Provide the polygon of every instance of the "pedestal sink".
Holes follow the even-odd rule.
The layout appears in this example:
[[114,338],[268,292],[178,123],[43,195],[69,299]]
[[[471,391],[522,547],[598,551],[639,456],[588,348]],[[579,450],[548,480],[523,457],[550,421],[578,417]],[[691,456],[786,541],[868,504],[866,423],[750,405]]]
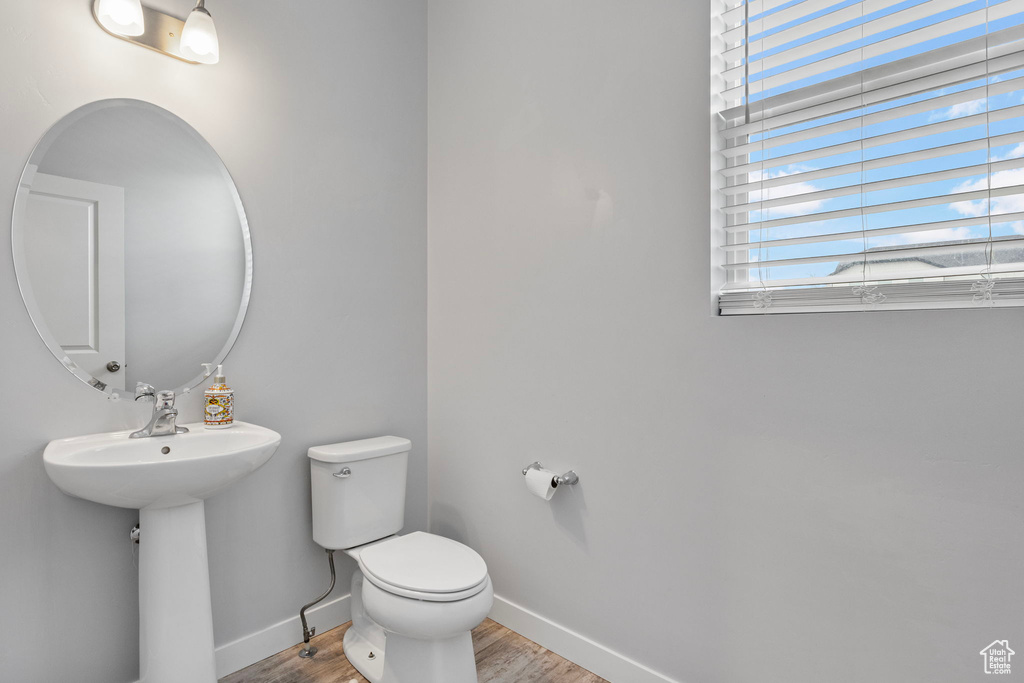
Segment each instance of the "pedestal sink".
[[215,683],[216,677],[205,524],[204,500],[259,468],[270,459],[281,441],[279,433],[251,424],[237,422],[231,429],[207,430],[202,423],[185,425],[189,433],[129,440],[129,430],[50,441],[44,452],[45,469],[56,485],[69,495],[113,506],[139,509],[141,530],[139,576],[140,606],[140,683]]

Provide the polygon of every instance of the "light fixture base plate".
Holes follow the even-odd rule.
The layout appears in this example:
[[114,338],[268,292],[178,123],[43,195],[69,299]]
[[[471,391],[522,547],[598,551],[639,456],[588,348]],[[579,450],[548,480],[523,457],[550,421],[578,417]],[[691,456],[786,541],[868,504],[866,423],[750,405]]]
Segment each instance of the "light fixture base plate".
[[142,5],[145,30],[143,34],[138,36],[127,36],[116,33],[110,30],[100,22],[98,12],[99,0],[93,0],[93,16],[99,26],[107,33],[117,38],[161,53],[176,59],[192,64],[199,64],[183,56],[180,50],[180,38],[185,21]]

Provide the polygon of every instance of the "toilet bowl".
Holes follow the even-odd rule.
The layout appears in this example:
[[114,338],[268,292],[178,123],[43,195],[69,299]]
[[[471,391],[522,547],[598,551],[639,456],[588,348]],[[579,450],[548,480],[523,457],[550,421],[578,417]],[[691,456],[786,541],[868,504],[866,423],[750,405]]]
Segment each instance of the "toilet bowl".
[[485,561],[474,550],[452,539],[419,531],[397,536],[404,516],[405,481],[410,441],[395,437],[378,438],[310,448],[314,541],[331,550],[342,550],[357,562],[358,568],[353,574],[351,596],[352,626],[346,631],[343,642],[346,658],[371,683],[478,683],[470,631],[485,619],[493,603],[493,592]]
[[344,642],[345,652],[351,663],[372,683],[478,683],[470,631],[486,617],[493,603],[493,591],[485,563],[475,551],[450,539],[421,532],[396,536],[345,551],[360,565],[352,584],[353,606],[353,625],[346,633]]

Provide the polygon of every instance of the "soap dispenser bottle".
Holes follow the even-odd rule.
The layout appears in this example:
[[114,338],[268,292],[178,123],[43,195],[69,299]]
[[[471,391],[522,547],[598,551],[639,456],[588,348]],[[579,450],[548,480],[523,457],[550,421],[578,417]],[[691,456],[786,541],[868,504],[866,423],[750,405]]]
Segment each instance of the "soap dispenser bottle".
[[[204,393],[205,398],[204,423],[207,429],[219,429],[231,427],[234,421],[233,406],[234,391],[227,386],[222,365],[218,365],[214,378],[214,383]],[[203,364],[208,374],[213,364]]]

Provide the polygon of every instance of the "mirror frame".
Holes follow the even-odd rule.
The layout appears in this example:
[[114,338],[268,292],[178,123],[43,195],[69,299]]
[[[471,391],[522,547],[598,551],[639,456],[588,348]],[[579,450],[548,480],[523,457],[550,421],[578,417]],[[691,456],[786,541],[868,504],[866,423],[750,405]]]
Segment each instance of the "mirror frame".
[[[251,296],[253,269],[253,256],[249,224],[237,186],[217,151],[193,126],[167,109],[146,101],[128,98],[114,98],[91,102],[75,109],[60,118],[46,130],[30,152],[17,187],[11,221],[12,254],[18,286],[29,317],[46,347],[62,365],[80,380],[115,400],[125,397],[134,398],[134,387],[126,387],[123,391],[111,388],[84,370],[62,351],[48,327],[32,290],[24,248],[17,226],[23,196],[22,192],[32,161],[45,154],[50,145],[68,128],[82,118],[103,109],[126,106],[145,109],[157,114],[175,125],[199,143],[208,147],[227,185],[238,215],[245,253],[245,276],[239,309],[225,343],[212,361],[197,360],[196,365],[209,361],[215,366],[223,363],[240,334]],[[200,370],[194,377],[173,388],[175,394],[187,394],[211,375]],[[168,387],[155,387],[160,391]]]

